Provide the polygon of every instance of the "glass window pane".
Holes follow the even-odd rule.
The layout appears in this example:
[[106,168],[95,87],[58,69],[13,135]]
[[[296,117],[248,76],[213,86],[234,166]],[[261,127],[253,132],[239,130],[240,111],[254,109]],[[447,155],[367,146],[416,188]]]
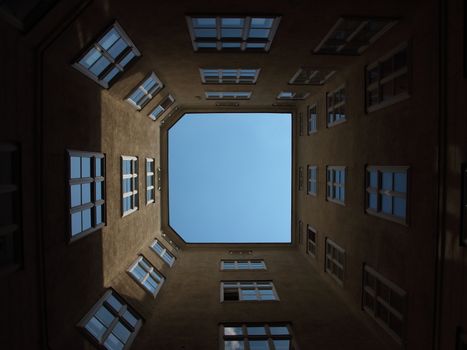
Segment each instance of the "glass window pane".
[[87,157],[82,157],[81,159],[82,173],[82,177],[90,177],[91,175],[91,158]]
[[270,349],[267,340],[249,340],[250,350],[268,350]]
[[118,337],[123,343],[126,343],[131,333],[121,322],[118,322],[112,331],[112,333]]
[[233,38],[241,38],[242,34],[242,29],[230,28],[225,28],[227,29],[222,29],[221,34],[222,37]]
[[138,320],[128,309],[123,315],[123,317],[130,325],[135,326],[137,325]]
[[115,336],[111,333],[107,339],[106,340],[104,344],[107,350],[121,350],[124,348],[124,344]]
[[70,189],[70,194],[71,198],[70,199],[70,203],[71,207],[73,207],[81,205],[81,185],[72,185]]
[[115,28],[112,28],[109,32],[105,34],[103,38],[99,41],[99,44],[106,50],[108,50],[120,37],[120,36]]
[[390,190],[390,192],[393,188],[393,173],[391,172],[383,172],[382,177],[382,188],[385,190]]
[[102,188],[103,182],[99,181],[95,183],[95,199],[97,200],[101,200],[102,198]]
[[275,350],[289,350],[291,345],[290,342],[290,340],[275,340],[273,341],[275,348]]
[[80,60],[80,64],[84,66],[84,67],[88,69],[102,56],[101,52],[96,49],[97,48],[93,48]]
[[122,67],[124,67],[135,57],[136,57],[135,53],[132,51],[131,51],[123,57],[119,63]]
[[97,318],[93,317],[92,317],[85,326],[85,329],[98,340],[100,341],[103,335],[107,329]]
[[128,46],[126,42],[122,39],[120,39],[109,49],[109,53],[114,59],[118,57]]
[[224,350],[244,350],[244,342],[242,341],[235,340],[231,340],[229,341],[224,341]]
[[405,218],[406,216],[406,199],[404,198],[395,197],[394,200],[394,215],[399,216],[397,217]]
[[242,327],[233,327],[227,326],[225,327],[224,328],[224,335],[241,335],[243,334]]
[[107,82],[108,83],[120,72],[118,68],[114,67],[112,70],[103,77],[103,81]]
[[270,31],[269,29],[250,29],[249,36],[251,38],[265,38],[265,39],[269,37]]
[[288,327],[284,326],[270,326],[270,331],[272,335],[288,335],[289,333]]
[[89,70],[96,76],[99,76],[110,64],[111,63],[106,57],[102,56],[101,56]]
[[247,327],[247,331],[248,335],[265,335],[266,333],[264,326],[249,326],[251,327]]
[[244,19],[242,18],[222,18],[221,21],[221,26],[224,27],[243,27],[244,23]]
[[403,172],[398,172],[394,174],[394,190],[397,192],[407,193],[407,173]]
[[95,316],[96,317],[108,328],[111,324],[112,322],[115,318],[113,314],[103,306],[102,305],[96,313]]
[[241,46],[241,44],[240,43],[236,43],[224,42],[223,44],[222,42],[222,47],[225,48],[240,48]]
[[370,193],[369,196],[369,208],[376,210],[377,208],[377,194],[375,193]]
[[266,43],[247,43],[246,47],[248,48],[255,49],[264,49],[266,47]]
[[378,171],[376,170],[374,170],[369,172],[370,181],[369,182],[370,187],[375,188],[379,187],[378,186]]
[[91,209],[87,209],[83,211],[82,212],[82,227],[83,231],[87,230],[87,229],[91,228]]
[[122,306],[122,304],[112,295],[110,295],[107,299],[106,301],[112,306],[115,311],[119,312]]
[[194,27],[215,27],[216,25],[216,19],[214,18],[193,18],[192,21]]
[[72,156],[71,158],[70,156],[70,164],[71,168],[70,175],[71,178],[80,178],[81,176],[81,161],[80,157],[76,157]]
[[81,185],[82,203],[83,204],[85,204],[91,202],[91,185],[90,183],[86,183]]
[[102,205],[95,207],[95,211],[96,225],[101,224],[102,222]]
[[71,229],[72,235],[74,235],[79,233],[82,231],[81,226],[81,212],[76,212],[78,213],[73,213],[71,216]]
[[251,23],[251,27],[254,28],[270,28],[272,27],[273,19],[271,18],[252,18]]
[[383,195],[382,198],[382,211],[387,214],[392,214],[392,196]]
[[195,36],[198,38],[216,38],[216,29],[195,29],[194,32]]

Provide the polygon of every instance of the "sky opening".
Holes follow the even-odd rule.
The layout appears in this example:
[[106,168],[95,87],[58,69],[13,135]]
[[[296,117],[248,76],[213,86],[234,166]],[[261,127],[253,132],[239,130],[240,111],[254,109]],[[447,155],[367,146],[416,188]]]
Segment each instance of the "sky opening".
[[280,113],[198,113],[184,115],[177,123],[170,128],[168,136],[169,180],[169,224],[187,243],[291,243],[291,202],[292,122],[290,114]]

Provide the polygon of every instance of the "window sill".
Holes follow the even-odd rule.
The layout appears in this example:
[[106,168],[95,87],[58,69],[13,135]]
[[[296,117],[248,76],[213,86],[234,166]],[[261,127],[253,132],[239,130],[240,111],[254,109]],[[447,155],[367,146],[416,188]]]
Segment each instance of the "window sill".
[[325,199],[329,202],[330,202],[343,206],[345,206],[345,202],[340,201],[332,199],[328,197]]
[[407,220],[405,219],[400,218],[396,216],[393,216],[378,212],[375,211],[370,209],[366,209],[366,213],[371,216],[372,216],[387,220],[401,225],[407,227],[409,226]]
[[383,109],[392,105],[403,101],[411,97],[408,93],[403,93],[383,102],[371,106],[367,106],[366,110],[367,114]]

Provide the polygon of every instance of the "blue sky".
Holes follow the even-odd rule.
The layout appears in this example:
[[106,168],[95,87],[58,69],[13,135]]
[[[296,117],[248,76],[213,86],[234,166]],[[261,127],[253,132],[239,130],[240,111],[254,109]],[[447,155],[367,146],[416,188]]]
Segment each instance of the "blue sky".
[[185,241],[192,243],[277,242],[290,242],[291,236],[291,115],[274,113],[210,113],[208,114],[187,114],[169,130],[169,220],[171,227],[179,233]]

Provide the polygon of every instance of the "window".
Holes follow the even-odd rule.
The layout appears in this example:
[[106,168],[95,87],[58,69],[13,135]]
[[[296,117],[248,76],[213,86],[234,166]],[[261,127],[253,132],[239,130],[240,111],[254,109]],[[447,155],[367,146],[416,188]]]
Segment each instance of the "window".
[[251,91],[247,91],[239,92],[241,91],[231,92],[233,91],[227,92],[211,91],[207,91],[206,93],[205,91],[206,99],[227,100],[246,100],[251,98],[252,93]]
[[154,203],[155,201],[155,159],[153,158],[146,158],[146,202],[147,204]]
[[174,102],[174,98],[170,95],[167,95],[162,101],[162,102],[155,107],[148,116],[154,121],[166,111]]
[[221,270],[266,270],[266,266],[263,259],[258,259],[256,260],[221,260]]
[[302,92],[282,91],[277,95],[276,99],[283,100],[302,100],[306,99],[309,95],[309,93]]
[[308,180],[307,183],[307,193],[310,195],[316,196],[317,194],[317,167],[315,166],[308,166],[307,169]]
[[348,17],[346,18],[339,18],[337,22],[326,35],[320,43],[314,50],[314,54],[326,54],[349,55],[359,55],[371,44],[397,23],[397,20],[385,18],[354,18]]
[[186,18],[193,46],[194,51],[202,51],[206,50],[215,51],[223,51],[227,50],[240,51],[254,51],[265,52],[269,51],[271,44],[280,21],[280,17],[274,16],[253,17],[247,16],[207,16],[187,16]]
[[68,151],[69,198],[69,225],[70,239],[74,240],[97,230],[105,225],[105,160],[104,154],[96,153],[76,151]]
[[316,132],[317,132],[317,116],[318,118],[317,112],[317,108],[316,104],[308,108],[308,120],[307,131],[308,135],[310,135]]
[[176,243],[171,240],[164,232],[161,233],[162,239],[163,237],[165,241],[166,239],[166,242],[170,244],[171,246],[177,250],[181,249],[176,245]]
[[129,349],[141,327],[143,322],[140,316],[113,290],[108,290],[100,300],[93,307],[87,315],[80,321],[78,325],[89,338],[101,348],[111,350],[120,349],[125,350]]
[[345,167],[339,166],[327,166],[327,200],[330,201],[341,204],[345,204],[345,175],[346,171]]
[[140,55],[140,53],[119,24],[116,21],[100,38],[88,48],[72,66],[105,88],[108,88],[118,75],[122,73],[130,62]]
[[298,171],[298,190],[301,191],[303,187],[303,167],[299,166]]
[[345,250],[337,245],[337,244],[328,238],[326,238],[325,263],[325,271],[329,274],[342,286],[344,280],[345,262]]
[[128,215],[138,210],[139,197],[138,186],[138,161],[137,157],[129,156],[122,156],[122,208],[123,216]]
[[346,121],[345,106],[346,101],[345,90],[345,86],[342,86],[333,92],[327,93],[327,126],[331,127]]
[[152,250],[165,262],[171,267],[172,267],[175,262],[176,259],[174,255],[169,251],[167,249],[163,244],[156,239],[151,245]]
[[130,104],[134,106],[137,110],[141,110],[163,87],[163,84],[155,74],[156,73],[151,73],[150,76],[143,80],[143,82],[131,92],[127,100]]
[[242,350],[246,349],[255,350],[293,350],[297,348],[293,345],[291,325],[284,323],[230,323],[221,324],[222,343],[221,348],[223,350]]
[[239,68],[237,69],[200,69],[201,79],[203,83],[208,84],[253,84],[257,81],[260,69],[243,69]]
[[0,173],[0,271],[10,271],[18,269],[22,263],[21,220],[21,192],[20,188],[21,182],[21,168],[19,148],[16,144],[10,143],[0,143],[0,158],[2,166],[2,170]]
[[221,301],[258,301],[279,300],[279,299],[272,282],[268,281],[226,281],[221,283]]
[[337,71],[330,69],[316,69],[304,67],[298,69],[298,70],[289,82],[289,84],[296,85],[322,85],[328,81]]
[[366,205],[366,212],[370,214],[379,216],[397,222],[405,223],[407,216],[407,175],[408,167],[367,166],[367,172]]
[[369,266],[364,263],[363,290],[363,308],[369,315],[375,319],[380,326],[384,329],[400,343],[402,343],[404,338],[406,300],[406,292],[396,285],[382,276]]
[[409,81],[408,58],[408,50],[407,43],[403,45],[384,57],[366,67],[366,109],[368,113],[401,101],[409,97]]
[[137,260],[132,264],[128,271],[132,278],[150,294],[156,296],[165,280],[165,279],[154,267],[149,261],[142,256],[139,256]]
[[316,230],[311,227],[312,226],[307,225],[307,254],[308,254],[315,258],[317,250],[316,249],[317,242],[316,238],[317,234]]

